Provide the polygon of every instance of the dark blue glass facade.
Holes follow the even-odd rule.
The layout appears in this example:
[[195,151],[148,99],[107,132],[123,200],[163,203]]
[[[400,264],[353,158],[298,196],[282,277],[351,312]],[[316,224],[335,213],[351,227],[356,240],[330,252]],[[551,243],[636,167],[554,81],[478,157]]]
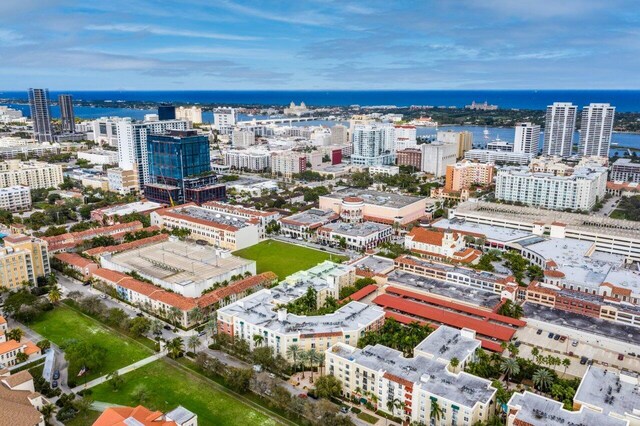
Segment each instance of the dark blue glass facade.
[[181,181],[186,178],[202,175],[211,171],[209,147],[209,142],[206,136],[197,135],[195,131],[173,131],[168,135],[148,135],[147,142],[150,180],[154,183],[169,183],[166,181]]

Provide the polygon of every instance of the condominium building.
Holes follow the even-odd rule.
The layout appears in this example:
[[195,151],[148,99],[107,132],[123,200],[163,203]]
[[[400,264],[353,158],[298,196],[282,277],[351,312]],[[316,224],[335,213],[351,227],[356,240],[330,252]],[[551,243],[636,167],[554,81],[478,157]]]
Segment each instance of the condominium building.
[[578,156],[592,156],[609,157],[609,152],[614,122],[615,108],[606,103],[592,103],[588,106],[585,106],[582,111],[581,128],[578,152]]
[[232,133],[232,146],[235,148],[247,148],[255,144],[255,133],[249,129],[245,128],[235,128]]
[[397,150],[397,165],[400,166],[402,165],[411,167],[418,171],[422,169],[422,150],[419,148],[406,148],[408,149]]
[[92,150],[84,151],[79,151],[77,154],[77,158],[86,160],[90,163],[94,165],[109,165],[118,163],[118,154],[116,151],[97,149]]
[[231,133],[231,129],[235,126],[237,122],[237,118],[235,109],[231,108],[221,108],[214,110],[214,123],[213,127],[217,130],[222,134],[227,134]]
[[464,160],[460,162],[446,167],[445,191],[454,192],[469,188],[473,185],[479,185],[484,187],[492,185],[495,167],[492,163],[482,163],[472,162],[468,160]]
[[345,125],[337,124],[331,127],[331,145],[343,145],[347,144],[349,139],[348,136],[348,129]]
[[432,174],[436,177],[445,177],[447,165],[455,164],[458,152],[458,145],[455,143],[447,143],[435,142],[437,143],[423,144],[421,145],[422,155],[422,163],[421,170],[427,173]]
[[326,261],[309,270],[300,272],[288,277],[279,285],[270,289],[264,289],[218,310],[218,330],[235,338],[245,340],[253,350],[258,344],[253,336],[258,335],[263,337],[262,345],[272,348],[275,355],[279,355],[287,359],[291,358],[288,348],[294,344],[304,351],[312,349],[323,351],[340,342],[355,346],[365,332],[376,330],[384,324],[384,311],[378,307],[352,301],[331,314],[311,316],[297,315],[288,313],[285,305],[307,294],[308,288],[313,288],[317,294],[316,306],[323,306],[328,296],[337,299],[341,288],[352,285],[356,278],[355,267]]
[[20,234],[12,234],[4,237],[4,246],[0,250],[0,287],[12,290],[20,288],[24,282],[35,285],[38,277],[42,277],[48,275],[51,271],[49,261],[49,257],[47,243],[40,239]]
[[175,119],[180,120],[188,121],[192,123],[199,124],[203,122],[202,117],[202,108],[194,106],[188,107],[181,106],[175,108]]
[[57,164],[51,164],[42,162],[34,161],[7,160],[0,163],[0,188],[9,187],[18,185],[27,186],[32,189],[49,188],[57,188],[63,181],[62,165]]
[[51,115],[49,101],[49,94],[48,89],[39,89],[29,88],[29,101],[31,116],[33,123],[33,132],[35,141],[39,143],[46,142],[54,142],[54,137],[51,122]]
[[415,148],[417,145],[417,141],[416,137],[417,133],[416,127],[411,125],[395,125],[394,128],[394,136],[395,140],[394,142],[396,151],[405,149],[410,148]]
[[[463,372],[461,366],[475,359],[475,350],[480,344],[472,330],[458,330],[445,326],[441,326],[415,348],[414,357],[405,357],[402,352],[382,345],[369,345],[361,349],[341,343],[336,344],[325,352],[327,372],[342,383],[345,397],[370,398],[374,395],[373,403],[378,409],[400,418],[406,423],[425,424],[435,424],[432,412],[437,405],[439,412],[437,425],[469,425],[487,421],[497,411],[496,400],[497,390],[491,385],[491,381]],[[455,367],[451,361],[455,358],[458,362]],[[397,401],[403,405],[393,404]]]
[[109,168],[107,171],[107,177],[110,191],[116,192],[122,195],[125,195],[133,193],[139,193],[140,191],[139,181],[137,173],[137,166],[130,170],[125,170],[116,166],[116,168]]
[[375,165],[383,165],[394,164],[395,160],[395,150],[394,128],[391,124],[376,123],[364,125],[355,125],[352,131],[352,138],[353,152],[351,156],[351,160],[353,164],[368,166]]
[[506,167],[498,172],[496,176],[496,183],[495,198],[500,200],[547,208],[555,210],[577,210],[588,211],[592,209],[598,200],[603,200],[606,190],[607,169],[602,167],[596,168],[590,168],[582,167],[574,169],[574,173],[569,176],[557,176],[547,173],[532,173],[528,169],[520,167]]
[[206,208],[202,208],[192,204],[186,204],[181,206],[157,210],[151,213],[151,224],[168,229],[185,229],[190,231],[192,238],[205,240],[217,247],[235,251],[251,246],[259,242],[260,231],[257,219],[230,214],[221,214]]
[[436,140],[443,143],[448,144],[455,144],[457,148],[457,158],[463,158],[465,153],[466,152],[472,149],[473,141],[473,134],[468,131],[460,131],[456,132],[448,130],[450,131],[438,131]]
[[630,158],[621,158],[616,160],[613,164],[611,168],[610,181],[632,182],[636,182],[640,183],[640,161],[634,162],[634,160]]
[[108,145],[114,147],[118,147],[118,128],[117,123],[121,121],[126,121],[127,119],[120,117],[102,117],[90,122],[91,128],[90,133],[94,142],[100,145]]
[[573,137],[577,114],[577,107],[571,103],[559,102],[554,102],[552,105],[548,106],[546,112],[544,138],[543,151],[543,155],[553,156],[568,157],[572,154]]
[[224,153],[224,163],[234,169],[261,172],[265,171],[271,167],[271,153],[267,151],[255,149],[251,150],[229,150]]
[[283,151],[281,152],[275,152],[271,153],[271,171],[273,175],[281,176],[287,180],[291,180],[294,174],[300,174],[307,170],[307,158],[305,154],[301,152],[291,151]]
[[60,120],[61,130],[63,134],[71,134],[75,133],[75,116],[74,112],[72,96],[67,94],[60,94],[58,97],[58,103],[60,111]]
[[516,153],[511,151],[482,149],[473,149],[466,152],[463,158],[482,163],[487,163],[517,165],[527,165],[533,157],[533,154],[523,153]]
[[18,185],[4,188],[0,188],[0,209],[15,212],[26,211],[31,209],[32,203],[30,187]]
[[317,231],[317,241],[322,244],[340,248],[361,251],[372,249],[382,243],[390,240],[394,231],[391,225],[372,222],[354,223],[347,223],[335,222],[321,226]]
[[118,163],[119,167],[125,170],[130,170],[137,168],[140,189],[144,188],[144,184],[150,183],[148,146],[147,141],[149,135],[154,134],[162,134],[169,130],[185,130],[189,129],[190,125],[187,121],[181,120],[148,121],[144,122],[135,122],[128,119],[117,122],[118,151],[119,158]]
[[515,134],[513,146],[513,151],[516,153],[523,153],[536,155],[539,149],[540,127],[539,125],[535,125],[529,122],[522,123],[518,123],[515,127]]

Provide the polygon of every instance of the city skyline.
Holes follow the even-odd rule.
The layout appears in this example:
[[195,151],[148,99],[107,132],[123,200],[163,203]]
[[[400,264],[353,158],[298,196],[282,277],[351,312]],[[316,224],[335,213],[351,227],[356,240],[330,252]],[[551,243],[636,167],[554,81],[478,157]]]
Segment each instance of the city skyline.
[[640,65],[639,18],[630,2],[569,1],[559,4],[543,1],[532,4],[519,4],[497,0],[478,4],[471,2],[424,3],[342,2],[307,2],[299,5],[247,3],[225,1],[212,4],[198,0],[160,5],[142,0],[132,5],[118,1],[97,5],[68,1],[57,2],[37,1],[18,2],[10,0],[0,21],[1,90],[19,90],[25,87],[48,87],[54,90],[90,90],[98,85],[105,90],[208,89],[337,89],[556,89],[561,88],[640,89],[634,70]]

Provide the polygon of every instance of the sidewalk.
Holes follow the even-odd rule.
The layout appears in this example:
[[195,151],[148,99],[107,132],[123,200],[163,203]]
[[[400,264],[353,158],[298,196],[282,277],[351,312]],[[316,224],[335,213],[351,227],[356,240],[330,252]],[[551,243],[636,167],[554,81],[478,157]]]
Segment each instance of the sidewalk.
[[[123,375],[127,373],[135,370],[157,360],[162,359],[166,354],[166,350],[158,353],[127,366],[117,370],[120,375]],[[76,393],[85,389],[88,389],[103,383],[108,380],[108,374],[97,378],[90,381],[85,384],[78,386],[72,389],[72,392]]]

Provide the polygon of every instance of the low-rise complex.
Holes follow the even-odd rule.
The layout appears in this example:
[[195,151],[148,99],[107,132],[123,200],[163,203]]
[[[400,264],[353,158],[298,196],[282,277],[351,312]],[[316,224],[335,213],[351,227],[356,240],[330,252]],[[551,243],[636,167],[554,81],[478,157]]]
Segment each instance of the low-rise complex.
[[281,233],[286,236],[296,238],[303,238],[305,239],[312,238],[320,227],[329,223],[336,221],[339,217],[337,213],[330,209],[323,210],[319,209],[309,209],[309,210],[286,217],[281,218],[279,222],[281,226]]
[[148,215],[153,211],[161,208],[164,206],[158,203],[147,201],[140,201],[126,204],[118,205],[95,209],[91,211],[91,219],[99,222],[111,225],[118,221],[118,218],[127,215],[136,213]]
[[172,426],[198,426],[198,416],[180,405],[173,410],[165,414],[159,411],[153,411],[141,405],[136,407],[126,407],[122,406],[108,407],[96,420],[93,424],[93,426]]
[[41,239],[21,234],[12,234],[4,237],[4,245],[0,250],[0,288],[5,288],[10,290],[14,290],[20,288],[26,283],[29,285],[36,285],[38,277],[43,277],[48,275],[51,271],[49,261],[49,254],[46,242]]
[[390,240],[393,233],[393,228],[391,225],[372,222],[364,222],[362,223],[330,223],[320,227],[317,231],[317,238],[320,243],[352,250],[367,250],[375,248],[381,243]]
[[32,189],[51,188],[57,188],[63,181],[62,165],[56,164],[33,161],[8,160],[0,163],[0,188],[10,187],[18,185],[27,186]]
[[612,164],[610,176],[610,180],[614,181],[633,182],[640,182],[640,162],[630,158],[619,158]]
[[48,402],[41,394],[35,391],[33,378],[27,370],[12,374],[4,370],[0,372],[0,412],[3,419],[13,426],[45,426],[45,419],[43,415],[40,411],[44,405]]
[[27,186],[18,185],[4,188],[0,188],[0,209],[12,212],[18,212],[30,210],[32,205],[31,192],[30,188]]

